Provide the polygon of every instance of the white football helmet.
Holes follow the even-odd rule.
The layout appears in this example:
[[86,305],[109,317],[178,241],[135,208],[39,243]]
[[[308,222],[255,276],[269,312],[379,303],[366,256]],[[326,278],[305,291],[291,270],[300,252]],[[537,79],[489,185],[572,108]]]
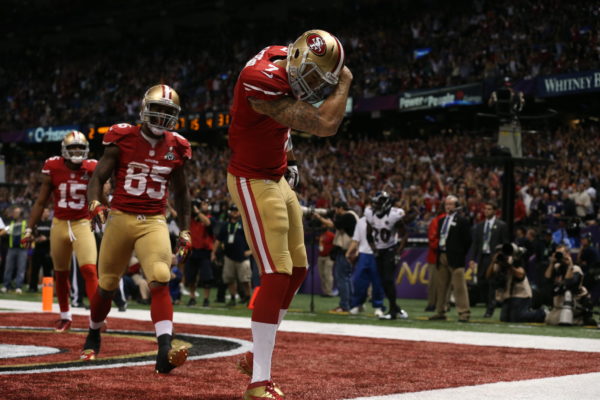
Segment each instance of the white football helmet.
[[181,110],[179,96],[175,90],[168,86],[162,85],[156,85],[148,89],[144,96],[140,116],[143,123],[147,124],[151,131],[157,135],[162,135],[165,130],[171,130],[176,126],[179,114]]
[[64,137],[61,144],[62,151],[61,153],[63,158],[72,162],[76,164],[80,164],[87,159],[89,151],[89,145],[88,141],[83,133],[75,130],[74,130],[67,133]]
[[321,101],[324,96],[324,91],[327,87],[336,86],[345,60],[344,50],[339,40],[328,32],[321,30],[309,30],[301,35],[295,42],[289,45],[286,68],[290,85],[294,94],[297,99],[313,103]]

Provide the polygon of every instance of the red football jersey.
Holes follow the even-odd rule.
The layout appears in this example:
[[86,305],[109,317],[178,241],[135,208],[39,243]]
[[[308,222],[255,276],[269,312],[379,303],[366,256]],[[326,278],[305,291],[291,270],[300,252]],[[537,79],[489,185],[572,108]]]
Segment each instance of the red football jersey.
[[232,152],[228,170],[233,175],[242,177],[268,179],[278,181],[283,175],[287,166],[286,148],[290,133],[290,129],[267,116],[254,111],[247,99],[251,97],[268,101],[278,99],[284,96],[293,96],[291,88],[289,84],[286,70],[274,64],[275,59],[287,58],[287,46],[271,46],[264,49],[248,62],[240,73],[234,91],[233,103],[230,111],[232,119],[229,129],[229,146]]
[[115,188],[111,202],[111,207],[125,212],[137,214],[160,214],[165,212],[170,177],[173,170],[183,165],[184,161],[191,158],[191,148],[189,143],[185,138],[174,132],[165,131],[163,139],[155,140],[143,135],[140,127],[124,124],[118,124],[112,126],[103,139],[103,145],[117,145],[120,150],[120,156],[119,163],[115,172],[116,179]]
[[63,157],[57,156],[46,160],[42,169],[43,174],[50,176],[53,189],[54,217],[64,220],[75,220],[89,217],[86,198],[88,182],[97,164],[97,160],[92,159],[84,160],[79,169],[75,170],[68,168]]

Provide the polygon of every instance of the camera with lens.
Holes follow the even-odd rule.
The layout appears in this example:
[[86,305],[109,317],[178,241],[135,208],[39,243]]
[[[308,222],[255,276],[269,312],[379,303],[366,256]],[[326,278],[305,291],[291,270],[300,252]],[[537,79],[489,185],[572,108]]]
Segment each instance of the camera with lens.
[[[197,220],[198,220],[200,214],[203,213],[209,213],[211,209],[211,205],[207,199],[198,198],[194,198],[191,203],[192,207],[191,208],[192,217]],[[206,211],[202,211],[202,204],[205,203],[208,205],[208,209]]]
[[496,261],[502,268],[505,264],[507,266],[509,261],[509,257],[517,255],[518,249],[516,250],[512,243],[505,243],[496,247]]
[[330,210],[323,208],[317,208],[313,206],[305,207],[307,206],[300,206],[304,217],[306,217],[307,228],[311,229],[316,230],[323,228],[322,223],[317,219],[313,217],[315,213],[324,217],[325,218],[333,218],[334,212]]
[[496,247],[495,262],[499,266],[499,270],[493,276],[491,284],[497,289],[504,288],[507,282],[510,267],[516,263],[523,252],[523,249],[518,247],[512,243],[505,243]]
[[334,213],[332,211],[324,208],[317,208],[313,206],[305,207],[307,206],[301,206],[301,210],[302,210],[304,216],[310,217],[311,216],[315,213],[327,218],[331,217]]
[[568,268],[568,265],[566,261],[562,252],[556,251],[553,255],[555,262],[555,275],[564,278]]

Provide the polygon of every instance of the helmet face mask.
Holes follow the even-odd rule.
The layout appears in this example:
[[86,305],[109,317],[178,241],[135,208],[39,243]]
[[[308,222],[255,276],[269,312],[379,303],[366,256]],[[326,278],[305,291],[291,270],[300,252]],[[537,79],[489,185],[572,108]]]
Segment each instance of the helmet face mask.
[[147,125],[154,134],[159,135],[163,135],[165,130],[171,130],[175,128],[179,115],[181,109],[179,103],[179,97],[177,93],[167,85],[157,85],[152,87],[145,93],[140,114],[141,121]]
[[76,131],[69,131],[65,136],[62,141],[61,146],[61,154],[63,158],[71,162],[76,164],[80,164],[87,159],[89,151],[89,144],[83,133]]
[[384,191],[376,193],[372,200],[372,207],[374,212],[378,217],[382,217],[388,213],[392,207],[392,200],[388,193]]
[[337,85],[340,72],[344,64],[344,51],[338,39],[327,32],[320,30],[312,30],[306,32],[288,47],[287,68],[289,82],[294,95],[297,99],[311,103],[322,101],[328,89]]

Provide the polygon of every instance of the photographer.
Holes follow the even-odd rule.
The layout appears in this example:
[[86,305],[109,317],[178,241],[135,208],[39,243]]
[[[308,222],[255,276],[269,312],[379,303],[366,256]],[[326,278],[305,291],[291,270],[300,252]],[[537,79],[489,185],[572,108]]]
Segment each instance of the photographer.
[[491,262],[491,266],[486,273],[486,278],[495,289],[501,293],[502,308],[500,318],[501,322],[543,322],[545,318],[545,312],[541,309],[531,310],[532,298],[532,290],[524,269],[522,265],[524,249],[519,247],[513,243],[505,243],[507,244],[497,246]]
[[204,290],[204,297],[203,306],[208,308],[211,287],[214,278],[212,269],[211,258],[214,242],[213,228],[216,220],[210,215],[210,205],[208,199],[194,199],[192,202],[192,218],[190,226],[190,230],[192,241],[192,251],[186,263],[185,272],[186,283],[189,287],[190,294],[190,298],[187,305],[192,306],[196,305],[196,290],[197,284],[201,285]]
[[334,270],[335,278],[340,297],[340,301],[339,306],[331,311],[335,313],[348,313],[350,309],[350,301],[352,294],[351,276],[352,270],[352,266],[346,258],[345,254],[350,245],[358,217],[354,211],[350,210],[347,204],[342,201],[337,201],[334,206],[335,215],[333,220],[322,216],[316,212],[312,215],[318,220],[327,228],[331,228],[335,227],[336,230],[333,242],[333,248],[331,254],[333,259],[335,255]]
[[545,278],[552,281],[553,285],[553,308],[546,318],[546,323],[552,325],[596,325],[592,317],[592,309],[591,298],[587,290],[583,285],[584,274],[580,266],[574,264],[568,249],[566,245],[559,245],[551,257],[550,262],[544,274]]

